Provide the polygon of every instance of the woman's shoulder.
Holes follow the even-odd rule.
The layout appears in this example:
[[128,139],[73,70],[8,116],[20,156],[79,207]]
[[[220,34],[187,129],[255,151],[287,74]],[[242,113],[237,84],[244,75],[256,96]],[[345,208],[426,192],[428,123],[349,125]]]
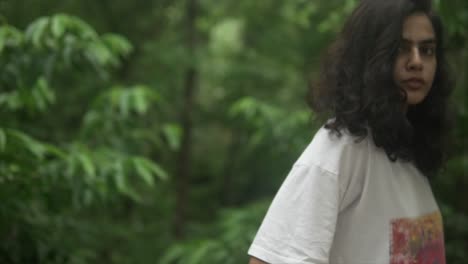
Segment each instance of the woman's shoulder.
[[309,165],[315,165],[330,172],[337,174],[343,166],[353,163],[366,161],[371,147],[369,136],[359,137],[352,135],[348,130],[344,129],[337,131],[322,126],[315,134],[312,140],[297,161],[296,164]]

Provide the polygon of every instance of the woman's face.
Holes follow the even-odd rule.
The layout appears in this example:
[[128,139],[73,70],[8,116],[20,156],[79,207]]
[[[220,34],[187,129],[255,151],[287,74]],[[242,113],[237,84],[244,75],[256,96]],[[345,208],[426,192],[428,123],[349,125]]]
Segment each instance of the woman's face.
[[401,44],[396,59],[394,69],[394,80],[397,86],[405,91],[407,95],[407,105],[415,105],[421,103],[425,98],[429,92],[433,83],[437,65],[436,53],[436,38],[432,24],[428,17],[423,13],[414,13],[406,18],[403,25]]

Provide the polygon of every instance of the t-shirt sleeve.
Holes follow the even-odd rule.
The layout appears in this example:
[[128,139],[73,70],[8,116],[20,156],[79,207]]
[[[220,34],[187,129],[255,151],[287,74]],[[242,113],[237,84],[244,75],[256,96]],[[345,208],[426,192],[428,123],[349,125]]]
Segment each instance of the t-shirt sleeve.
[[314,164],[299,164],[295,163],[276,195],[265,217],[247,254],[272,264],[317,264],[328,263],[329,255],[332,244],[340,206],[340,185],[337,174],[324,169]]

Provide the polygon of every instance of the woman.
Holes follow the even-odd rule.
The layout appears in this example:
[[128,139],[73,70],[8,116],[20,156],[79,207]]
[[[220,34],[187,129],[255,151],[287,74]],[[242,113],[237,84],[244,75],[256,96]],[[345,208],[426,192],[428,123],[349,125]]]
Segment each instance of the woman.
[[438,17],[431,9],[430,1],[404,0],[362,0],[345,24],[341,34],[332,46],[323,68],[322,80],[312,89],[311,105],[314,110],[330,117],[298,159],[275,197],[249,250],[250,264],[269,263],[273,264],[320,263],[366,264],[383,263],[445,263],[445,254],[442,219],[428,181],[443,165],[445,140],[448,126],[446,104],[451,88],[448,80],[443,49],[442,26]]

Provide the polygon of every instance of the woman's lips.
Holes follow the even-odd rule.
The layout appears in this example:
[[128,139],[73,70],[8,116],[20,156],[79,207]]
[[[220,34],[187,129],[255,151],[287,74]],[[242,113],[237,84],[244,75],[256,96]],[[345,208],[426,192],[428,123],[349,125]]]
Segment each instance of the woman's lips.
[[411,78],[409,79],[403,81],[403,82],[407,88],[412,89],[419,89],[423,87],[425,82],[424,81],[423,79],[417,78]]

